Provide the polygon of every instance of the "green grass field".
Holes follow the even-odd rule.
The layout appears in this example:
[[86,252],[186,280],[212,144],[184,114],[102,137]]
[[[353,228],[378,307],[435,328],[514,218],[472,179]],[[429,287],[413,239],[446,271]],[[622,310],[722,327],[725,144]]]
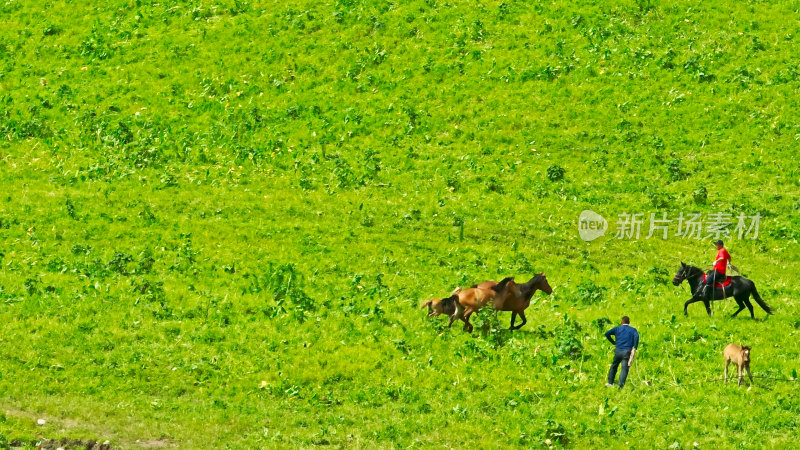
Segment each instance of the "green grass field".
[[[309,1],[270,2],[82,1],[10,2],[0,8],[0,447],[81,446],[108,440],[113,448],[302,448],[323,445],[352,448],[491,448],[498,447],[655,448],[787,448],[796,445],[800,406],[797,381],[800,324],[797,281],[800,227],[798,6],[793,2],[587,2]],[[682,311],[690,289],[670,283],[681,261],[705,268],[715,257],[711,239],[670,238],[646,239],[650,212],[676,219],[680,213],[763,215],[757,239],[725,239],[734,261],[776,313],[730,318],[735,301],[714,302],[711,318],[700,303]],[[472,335],[419,309],[420,302],[484,280],[515,276],[519,282],[546,271],[553,295],[535,294],[524,329],[511,333],[509,313],[479,312]],[[602,334],[627,314],[642,335],[638,358],[623,391],[603,387],[613,350]],[[752,345],[752,372],[760,377],[751,388],[704,381],[722,377],[722,350],[728,342]],[[610,222],[606,236],[586,243],[578,235],[578,214],[589,208]],[[640,239],[615,239],[617,216],[626,212],[646,215]]]

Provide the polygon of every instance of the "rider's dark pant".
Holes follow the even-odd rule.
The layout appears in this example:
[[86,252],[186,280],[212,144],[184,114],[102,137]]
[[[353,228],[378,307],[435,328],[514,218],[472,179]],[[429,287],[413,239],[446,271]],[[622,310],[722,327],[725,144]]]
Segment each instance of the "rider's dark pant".
[[716,270],[712,270],[707,273],[705,285],[708,287],[705,289],[706,297],[710,298],[714,291],[714,282],[724,282],[726,275],[721,273]]
[[725,274],[723,274],[716,270],[712,270],[710,271],[709,271],[706,277],[706,285],[711,286],[716,282],[723,282],[725,278]]

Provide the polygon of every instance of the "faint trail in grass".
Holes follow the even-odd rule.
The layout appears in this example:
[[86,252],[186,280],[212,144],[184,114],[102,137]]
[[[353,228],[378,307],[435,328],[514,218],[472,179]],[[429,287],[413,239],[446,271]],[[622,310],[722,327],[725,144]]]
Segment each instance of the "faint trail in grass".
[[[95,425],[84,422],[78,419],[57,417],[46,413],[37,413],[11,406],[0,406],[0,410],[7,416],[30,420],[35,423],[40,419],[44,419],[45,425],[38,435],[43,436],[49,434],[55,436],[62,436],[58,439],[43,438],[41,448],[51,448],[63,447],[65,443],[74,446],[81,445],[88,448],[105,449],[111,449],[119,447],[126,448],[168,448],[173,447],[177,444],[166,438],[150,439],[133,439],[129,438],[119,439],[114,437],[118,434],[109,430],[104,430]],[[82,434],[87,433],[96,435],[96,439],[86,439],[80,440],[65,438],[62,435],[71,433]]]
[[[697,380],[692,382],[682,382],[662,383],[663,386],[668,387],[680,387],[687,386],[710,383],[724,382],[726,378],[722,377],[723,378],[713,378],[701,380]],[[797,382],[797,379],[781,378],[777,377],[759,376],[753,376],[753,379],[763,379],[788,382]],[[654,383],[643,381],[644,384],[658,388],[658,386]],[[729,377],[729,381],[735,382],[737,377]]]

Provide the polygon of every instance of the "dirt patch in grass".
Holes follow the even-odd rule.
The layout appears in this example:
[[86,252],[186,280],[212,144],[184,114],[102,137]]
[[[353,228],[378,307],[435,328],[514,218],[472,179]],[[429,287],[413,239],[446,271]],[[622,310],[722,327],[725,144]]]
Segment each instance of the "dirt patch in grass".
[[107,429],[105,433],[97,427],[88,425],[77,419],[69,418],[59,418],[39,413],[39,414],[12,407],[6,407],[1,410],[8,416],[29,419],[35,423],[41,419],[50,426],[55,425],[68,435],[69,429],[95,430],[89,434],[97,436],[107,436],[111,439],[75,439],[69,438],[51,439],[45,438],[41,434],[50,434],[44,429],[40,429],[39,438],[22,440],[16,439],[8,442],[11,448],[35,448],[45,450],[55,450],[60,448],[66,450],[110,450],[118,448],[142,448],[149,449],[174,447],[176,443],[165,437],[155,439],[137,440],[124,439],[118,442],[113,438],[114,434]]
[[24,442],[17,440],[9,442],[9,447],[14,448],[32,447],[44,450],[54,450],[60,448],[66,450],[110,450],[114,448],[110,443],[106,442],[101,443],[94,440],[88,440],[84,441],[77,439],[64,438],[59,440],[43,440],[28,442]]

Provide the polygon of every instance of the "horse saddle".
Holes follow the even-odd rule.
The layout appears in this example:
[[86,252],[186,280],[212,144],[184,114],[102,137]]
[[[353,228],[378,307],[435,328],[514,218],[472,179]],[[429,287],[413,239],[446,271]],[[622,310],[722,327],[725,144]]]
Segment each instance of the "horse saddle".
[[[715,287],[717,288],[726,287],[730,284],[732,276],[727,276],[724,282],[720,283],[721,282],[715,282]],[[705,284],[706,280],[706,274],[703,274],[703,281]]]

